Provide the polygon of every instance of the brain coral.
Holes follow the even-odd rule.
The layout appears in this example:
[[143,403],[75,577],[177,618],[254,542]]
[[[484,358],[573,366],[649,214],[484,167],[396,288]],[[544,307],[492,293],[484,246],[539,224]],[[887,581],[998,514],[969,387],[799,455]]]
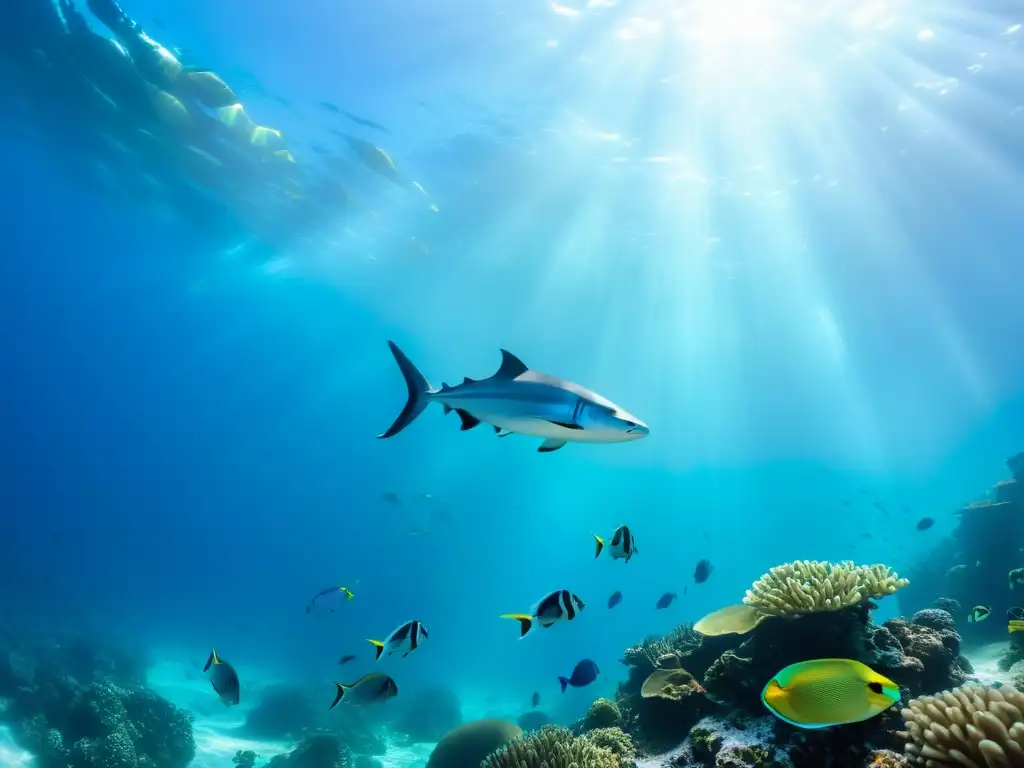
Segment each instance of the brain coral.
[[432,752],[426,768],[476,768],[492,753],[522,734],[522,730],[514,724],[500,719],[487,719],[465,723],[450,731],[442,737]]
[[1024,768],[1024,695],[1008,684],[998,689],[977,685],[968,685],[935,695],[912,699],[902,713],[908,727],[908,742],[904,748],[910,764],[935,768],[946,766],[965,766],[979,768]]

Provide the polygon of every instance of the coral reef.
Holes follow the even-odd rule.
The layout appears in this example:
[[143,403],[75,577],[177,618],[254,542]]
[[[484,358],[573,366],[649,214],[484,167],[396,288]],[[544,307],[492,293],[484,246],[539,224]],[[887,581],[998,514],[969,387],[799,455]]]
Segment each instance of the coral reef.
[[838,610],[859,604],[870,598],[877,598],[892,594],[909,584],[908,579],[902,579],[886,565],[857,566],[850,562],[834,564],[828,562],[804,560],[775,567],[753,584],[744,597],[743,603],[766,615],[789,616],[806,613]]
[[407,698],[396,701],[395,715],[391,722],[392,731],[402,736],[409,742],[431,743],[437,741],[446,733],[462,723],[461,706],[456,694],[449,689],[441,687],[431,687],[416,692]]
[[582,730],[588,731],[600,728],[616,727],[620,724],[622,717],[619,706],[614,702],[604,698],[599,698],[592,703],[583,721]]
[[492,754],[514,739],[522,735],[522,730],[514,724],[503,720],[493,719],[472,721],[461,725],[444,735],[433,750],[427,764],[427,768],[468,768],[478,766]]
[[[987,621],[960,625],[963,636],[972,644],[1006,639],[1006,625],[1004,618],[1009,608],[1024,607],[1024,595],[1020,587],[1009,589],[1007,583],[1008,571],[1024,566],[1024,553],[1019,551],[1024,537],[1024,481],[1020,476],[1020,453],[1006,462],[1014,478],[997,483],[982,499],[965,505],[955,513],[960,518],[950,537],[937,542],[910,572],[912,586],[898,594],[901,610],[907,615],[927,605],[948,608],[961,623],[966,619],[966,614],[974,605],[982,604],[991,609],[991,616]],[[939,598],[957,603],[956,607],[932,603]]]
[[267,768],[349,768],[353,762],[348,748],[337,735],[329,733],[314,733],[307,735],[288,755],[278,755],[267,764]]
[[600,728],[588,732],[584,737],[596,746],[609,751],[618,758],[619,768],[633,768],[636,756],[636,749],[630,737],[620,729],[612,727],[610,728]]
[[489,756],[480,768],[620,768],[619,756],[597,745],[587,738],[575,737],[570,730],[554,726],[547,726],[538,732],[518,737]]
[[[961,639],[951,614],[937,609],[928,609],[919,612],[908,622],[902,619],[891,619],[872,631],[872,642],[880,652],[874,662],[875,668],[899,684],[912,695],[931,693],[963,684],[967,679],[967,673],[960,665],[967,663],[960,653]],[[901,659],[896,660],[889,635],[897,642]]]
[[1011,686],[1004,686],[998,689],[979,685],[972,685],[912,700],[902,713],[907,725],[907,742],[905,750],[910,764],[936,768],[942,766],[973,766],[989,768],[1004,768],[1008,766],[1024,766],[1024,695]]
[[0,640],[0,697],[6,701],[0,718],[11,723],[16,740],[38,757],[38,768],[183,768],[194,758],[195,748],[190,715],[144,687],[144,659],[85,637],[59,636],[42,638],[6,633]]

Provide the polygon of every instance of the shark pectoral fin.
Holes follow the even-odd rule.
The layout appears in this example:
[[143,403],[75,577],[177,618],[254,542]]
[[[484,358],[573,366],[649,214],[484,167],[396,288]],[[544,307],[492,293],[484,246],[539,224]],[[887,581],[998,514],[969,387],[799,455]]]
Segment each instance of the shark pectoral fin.
[[581,430],[584,428],[574,423],[569,422],[565,422],[550,420],[546,420],[551,423],[566,429],[575,430]]
[[471,429],[475,427],[481,423],[481,421],[466,411],[459,409],[454,409],[459,416],[462,422],[460,429],[463,431]]
[[547,438],[538,448],[538,452],[552,452],[562,448],[567,442],[564,440],[552,438]]
[[502,428],[498,426],[493,426],[493,428],[495,432],[498,436],[500,436],[502,431]]

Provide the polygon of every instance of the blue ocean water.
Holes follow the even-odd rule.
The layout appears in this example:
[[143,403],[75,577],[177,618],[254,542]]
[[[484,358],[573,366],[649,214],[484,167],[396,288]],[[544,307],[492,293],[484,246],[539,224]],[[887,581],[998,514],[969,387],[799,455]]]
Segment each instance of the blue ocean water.
[[[45,634],[69,631],[113,638],[154,663],[200,664],[214,646],[249,680],[289,680],[332,700],[335,681],[383,667],[406,692],[441,685],[458,693],[465,713],[518,716],[536,690],[554,719],[570,723],[625,676],[619,660],[625,647],[738,600],[760,574],[789,559],[854,560],[908,570],[954,529],[952,512],[1003,477],[1002,462],[1020,448],[1024,409],[1021,121],[1024,117],[1020,12],[1009,3],[960,12],[947,3],[759,12],[744,4],[699,35],[689,21],[701,4],[650,2],[360,4],[125,1],[125,10],[154,36],[236,88],[253,120],[281,130],[299,165],[323,163],[312,144],[344,149],[332,126],[382,147],[426,195],[397,188],[344,156],[345,182],[362,202],[271,242],[237,222],[202,231],[132,197],[65,172],[82,150],[57,151],[63,133],[9,105],[3,111],[0,433],[0,598],[6,627]],[[434,384],[491,375],[507,348],[533,368],[589,386],[646,421],[651,435],[623,445],[573,445],[542,455],[535,437],[498,438],[485,426],[465,433],[435,405],[395,439],[375,440],[403,407],[406,389],[385,342],[396,341]],[[515,623],[498,619],[564,587],[588,604],[580,620],[519,642]],[[422,651],[374,664],[368,643],[414,617],[431,631]],[[593,531],[607,538],[623,522],[634,529],[640,554],[628,563],[593,558]],[[357,595],[333,615],[305,615],[311,595],[337,582]],[[586,657],[602,669],[595,687],[560,694],[557,679]],[[348,122],[317,103],[325,100],[388,128],[388,133]],[[702,557],[715,564],[710,581],[696,586],[692,571]],[[680,593],[668,611],[653,610],[665,591]],[[611,614],[604,604],[616,589],[625,599]],[[913,527],[926,514],[937,520],[926,533]],[[360,656],[339,670],[340,654]]]

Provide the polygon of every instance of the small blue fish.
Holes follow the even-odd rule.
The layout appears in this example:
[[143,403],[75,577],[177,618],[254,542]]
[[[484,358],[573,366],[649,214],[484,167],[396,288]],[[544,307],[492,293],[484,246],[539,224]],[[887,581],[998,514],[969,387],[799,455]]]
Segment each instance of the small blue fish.
[[570,678],[558,677],[563,694],[566,690],[567,686],[578,687],[585,687],[596,680],[599,670],[595,662],[585,659],[577,663]]
[[621,603],[623,598],[621,591],[615,591],[610,597],[608,601],[608,608],[611,609]]
[[331,613],[335,613],[336,607],[352,599],[354,595],[351,590],[344,586],[332,586],[321,590],[312,597],[305,610],[307,614],[311,613],[314,608],[322,608]]
[[656,604],[656,609],[664,609],[670,606],[677,596],[676,593],[667,592],[660,597]]

